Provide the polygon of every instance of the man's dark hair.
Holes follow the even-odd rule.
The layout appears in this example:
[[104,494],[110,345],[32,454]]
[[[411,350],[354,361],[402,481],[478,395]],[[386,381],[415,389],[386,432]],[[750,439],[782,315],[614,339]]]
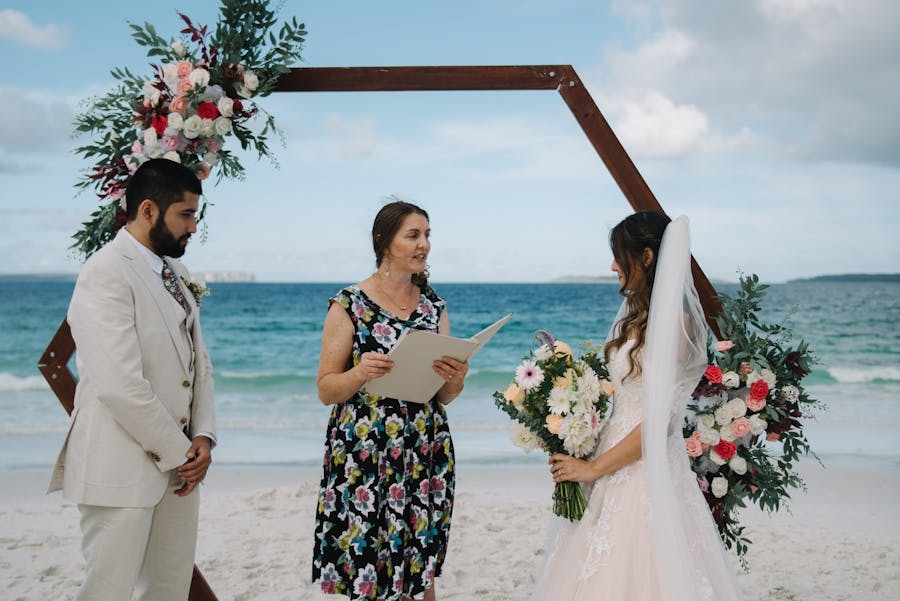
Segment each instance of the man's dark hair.
[[201,182],[195,173],[180,163],[166,159],[159,158],[149,160],[140,165],[133,175],[126,188],[126,212],[128,221],[135,219],[139,205],[145,199],[151,199],[159,207],[160,213],[164,215],[170,205],[183,200],[185,191],[199,195],[203,194]]

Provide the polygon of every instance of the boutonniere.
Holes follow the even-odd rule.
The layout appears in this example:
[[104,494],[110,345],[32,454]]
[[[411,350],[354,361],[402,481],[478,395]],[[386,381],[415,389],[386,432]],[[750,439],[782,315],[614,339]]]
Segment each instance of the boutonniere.
[[181,279],[192,294],[198,307],[200,306],[202,297],[210,295],[210,290],[200,281],[193,281],[183,277]]

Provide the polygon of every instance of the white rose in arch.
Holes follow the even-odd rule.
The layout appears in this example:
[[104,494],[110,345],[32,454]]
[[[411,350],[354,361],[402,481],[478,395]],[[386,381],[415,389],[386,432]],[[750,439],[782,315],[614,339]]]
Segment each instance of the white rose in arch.
[[259,80],[257,75],[251,70],[246,70],[243,75],[243,83],[246,88],[251,91],[256,90],[259,84]]
[[727,493],[728,489],[728,482],[726,478],[720,476],[713,479],[711,483],[711,488],[713,495],[717,498],[721,498]]
[[761,418],[756,415],[752,415],[749,419],[750,422],[751,434],[755,435],[759,435],[764,432],[767,427],[767,421]]
[[721,466],[727,463],[725,459],[720,456],[713,448],[709,453],[709,458],[711,462],[717,465]]
[[[231,132],[232,126],[231,120],[225,117],[218,117],[214,123],[214,128],[216,133],[221,136],[225,136]],[[230,98],[229,101],[230,104]]]
[[771,370],[767,369],[762,369],[760,373],[761,379],[766,382],[770,389],[774,387],[776,383],[776,375]]
[[219,112],[222,117],[233,117],[233,105],[234,101],[230,97],[224,96],[218,100],[217,105]]
[[180,40],[176,40],[171,43],[171,47],[177,57],[180,58],[184,57],[186,52],[184,44]]
[[739,475],[745,474],[747,470],[747,464],[746,460],[742,457],[736,455],[731,458],[729,462],[729,466],[733,472]]
[[726,372],[722,377],[722,385],[729,389],[733,389],[738,387],[740,383],[740,379],[739,375],[735,372]]
[[215,127],[213,119],[201,119],[200,128],[200,134],[204,137],[208,138],[213,136],[215,131]]
[[196,139],[200,133],[201,127],[201,121],[200,117],[196,115],[192,115],[185,120],[182,128],[184,136],[189,139]]
[[714,413],[715,417],[715,421],[721,426],[727,426],[731,423],[733,416],[733,412],[731,407],[726,404],[716,409]]
[[721,438],[719,432],[714,429],[700,431],[700,441],[708,445],[713,446],[719,443]]
[[176,112],[170,112],[168,116],[167,126],[167,130],[171,129],[175,131],[179,131],[183,126],[184,120],[181,114]]
[[188,78],[188,79],[194,87],[198,86],[202,87],[206,87],[208,85],[210,78],[209,72],[206,69],[199,68],[192,70]]
[[179,163],[181,163],[181,158],[178,152],[174,151],[167,151],[163,156],[163,158]]
[[205,162],[212,167],[217,165],[219,161],[218,153],[212,152],[208,152],[204,154],[204,162]]

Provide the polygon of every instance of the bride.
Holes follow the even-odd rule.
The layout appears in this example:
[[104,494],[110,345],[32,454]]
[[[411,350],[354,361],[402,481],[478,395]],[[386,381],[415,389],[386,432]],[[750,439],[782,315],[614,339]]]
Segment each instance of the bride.
[[604,350],[609,371],[615,386],[612,417],[607,422],[600,447],[590,461],[557,453],[549,458],[554,482],[570,481],[594,483],[586,512],[580,522],[561,524],[552,542],[536,595],[538,600],[683,601],[729,601],[741,599],[731,567],[686,455],[681,426],[689,396],[705,369],[707,336],[703,312],[691,278],[688,221],[682,216],[672,222],[664,214],[646,211],[630,215],[611,231],[610,243],[614,257],[612,268],[618,275],[624,300]]

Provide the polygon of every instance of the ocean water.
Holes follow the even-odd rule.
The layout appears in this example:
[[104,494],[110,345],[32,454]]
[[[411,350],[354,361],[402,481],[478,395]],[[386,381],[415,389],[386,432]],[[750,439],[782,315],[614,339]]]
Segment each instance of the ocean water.
[[[343,284],[244,284],[214,283],[202,307],[204,333],[214,366],[219,437],[215,463],[220,466],[317,466],[321,461],[324,430],[330,409],[318,402],[315,385],[321,328],[329,299]],[[773,285],[766,299],[764,317],[774,321],[787,320],[799,336],[808,340],[821,362],[805,381],[811,394],[826,403],[827,409],[809,418],[807,431],[815,451],[824,459],[835,456],[865,456],[870,460],[900,466],[896,445],[900,425],[900,283],[826,283],[804,282]],[[508,441],[506,416],[495,408],[490,393],[507,385],[518,362],[533,344],[535,329],[545,329],[576,347],[583,341],[603,342],[619,304],[616,286],[600,284],[435,284],[436,291],[447,300],[452,334],[468,337],[511,310],[513,318],[473,360],[463,394],[447,408],[458,460],[462,464],[500,466],[538,465],[546,460],[539,454],[525,455]],[[67,424],[67,416],[37,370],[37,361],[65,315],[73,281],[1,278],[0,283],[0,470],[46,470],[53,464]],[[722,291],[733,291],[735,286],[723,286]]]

